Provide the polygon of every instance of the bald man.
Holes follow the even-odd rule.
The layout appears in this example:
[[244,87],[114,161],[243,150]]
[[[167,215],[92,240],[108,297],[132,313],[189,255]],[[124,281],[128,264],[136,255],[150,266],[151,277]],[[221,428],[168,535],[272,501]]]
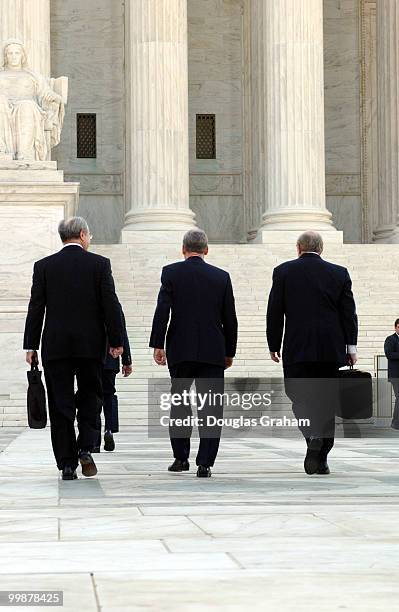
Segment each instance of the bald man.
[[335,416],[338,398],[338,385],[336,379],[339,368],[345,365],[354,365],[357,359],[356,350],[358,327],[356,309],[351,287],[352,283],[347,268],[322,260],[323,242],[321,235],[312,230],[301,235],[297,242],[297,259],[283,263],[274,269],[272,288],[269,297],[267,313],[267,337],[271,360],[280,362],[280,349],[283,341],[282,358],[286,392],[293,404],[293,411],[297,419],[309,419],[309,425],[300,427],[307,443],[307,451],[304,464],[306,474],[330,474],[327,456],[334,444]]

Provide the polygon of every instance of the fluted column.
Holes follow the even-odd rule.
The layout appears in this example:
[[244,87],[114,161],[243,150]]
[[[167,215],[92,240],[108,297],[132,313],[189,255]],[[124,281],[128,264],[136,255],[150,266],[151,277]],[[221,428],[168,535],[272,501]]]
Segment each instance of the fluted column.
[[378,0],[376,4],[377,18],[377,67],[378,161],[379,170],[378,195],[378,226],[374,233],[374,240],[378,242],[399,242],[399,236],[397,228],[398,214],[399,182],[399,125],[398,121],[399,99],[398,91],[399,51],[399,9],[397,0]]
[[0,47],[2,55],[5,42],[11,38],[17,39],[24,43],[29,59],[29,66],[32,70],[37,72],[46,76],[50,76],[50,0],[0,0]]
[[263,192],[264,211],[261,230],[303,230],[308,229],[333,230],[330,213],[325,207],[324,93],[323,64],[323,0],[251,0],[253,16],[252,23],[252,34],[256,39],[252,47],[257,50],[253,58],[255,79],[261,66],[256,64],[262,62],[264,66],[264,80],[258,76],[257,93],[254,103],[258,110],[255,114],[260,119],[253,125],[256,131],[255,142],[264,142],[264,157],[258,171],[264,174],[256,179]]
[[128,242],[134,230],[177,230],[182,231],[194,226],[194,215],[189,207],[188,115],[187,4],[187,0],[131,0],[129,4],[127,42],[127,60],[129,64],[127,79],[128,115],[127,120],[127,197],[129,206],[122,235],[123,242]]

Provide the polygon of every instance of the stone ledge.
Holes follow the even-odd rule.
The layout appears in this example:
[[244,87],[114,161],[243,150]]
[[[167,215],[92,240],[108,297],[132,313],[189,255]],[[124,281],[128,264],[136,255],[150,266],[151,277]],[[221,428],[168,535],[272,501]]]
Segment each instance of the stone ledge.
[[64,178],[63,171],[54,169],[42,169],[38,170],[29,168],[25,169],[6,169],[0,168],[0,183],[33,183],[37,184],[46,183],[62,183]]
[[42,170],[57,170],[57,161],[27,161],[19,160],[1,161],[0,159],[0,170],[22,171],[31,170],[35,171]]

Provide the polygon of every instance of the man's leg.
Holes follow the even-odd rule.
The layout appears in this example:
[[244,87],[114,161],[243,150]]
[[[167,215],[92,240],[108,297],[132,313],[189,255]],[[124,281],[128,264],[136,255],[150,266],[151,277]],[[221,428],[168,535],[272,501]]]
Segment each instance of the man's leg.
[[[192,432],[192,426],[178,427],[172,425],[169,428],[170,437],[174,458],[180,461],[187,461],[190,453],[190,439]],[[175,366],[170,367],[171,383],[171,394],[179,394],[181,397],[185,391],[188,393],[193,382],[192,367],[191,363],[182,363]],[[191,403],[182,404],[178,406],[171,406],[170,415],[170,419],[173,423],[173,419],[183,419],[192,416]]]
[[68,466],[75,470],[78,464],[78,448],[76,438],[74,425],[76,413],[76,408],[74,390],[74,366],[72,360],[56,360],[44,363],[44,373],[46,382],[50,421],[52,446],[58,469],[62,470],[64,467]]
[[79,399],[77,416],[78,428],[79,432],[78,441],[79,450],[91,452],[96,445],[98,440],[99,430],[99,419],[102,403],[102,362],[92,359],[76,359],[76,375],[78,388],[79,392],[78,397]]
[[104,450],[111,452],[115,450],[115,443],[113,437],[113,432],[118,430],[118,408],[117,399],[115,395],[115,381],[117,372],[113,370],[104,369],[102,374],[103,392],[104,427]]
[[299,426],[305,438],[333,438],[335,429],[335,416],[338,398],[338,391],[337,378],[338,366],[333,363],[319,363],[303,362],[284,367],[285,389],[287,396],[291,399],[293,412],[298,421],[303,420],[310,422]]
[[392,427],[399,429],[399,379],[392,379],[391,382],[395,397],[395,404],[393,413],[392,418]]
[[208,425],[208,417],[219,419],[223,418],[224,369],[223,367],[210,364],[197,364],[195,379],[197,394],[208,400],[202,409],[197,412],[199,418],[203,420],[204,425],[199,428],[200,442],[196,462],[197,466],[211,467],[214,465],[219,447],[222,428],[218,425]]
[[114,409],[114,405],[113,398],[116,391],[115,385],[116,371],[104,369],[102,374],[103,394],[103,404],[104,418],[105,422],[104,427],[105,431],[113,432],[113,424],[115,421]]
[[299,426],[307,442],[308,449],[305,461],[305,472],[310,473],[329,473],[327,462],[327,455],[334,445],[335,417],[338,399],[338,386],[337,381],[338,365],[334,363],[302,363],[284,367],[285,385],[286,393],[293,403],[293,410],[297,419],[309,419],[309,426]]
[[98,432],[98,434],[96,442],[93,448],[93,452],[100,452],[101,442],[101,431],[102,427],[101,418],[101,408],[100,411],[98,415],[96,428]]
[[[299,423],[304,422],[308,419],[310,420],[310,414],[308,402],[308,383],[306,382],[309,372],[308,364],[304,363],[298,363],[284,366],[284,385],[286,394],[292,403],[292,409],[295,417]],[[311,426],[308,426],[299,424],[298,427],[307,441],[311,436]]]

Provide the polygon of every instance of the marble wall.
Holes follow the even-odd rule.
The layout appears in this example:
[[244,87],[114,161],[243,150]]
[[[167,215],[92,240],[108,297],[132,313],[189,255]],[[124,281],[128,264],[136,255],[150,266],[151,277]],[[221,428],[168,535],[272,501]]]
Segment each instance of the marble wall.
[[[196,216],[198,225],[206,230],[211,240],[215,242],[238,242],[245,239],[244,224],[242,173],[243,169],[242,152],[242,44],[243,0],[188,0],[189,92],[190,168],[190,205]],[[195,125],[197,113],[210,113],[216,115],[216,160],[196,160]]]
[[[53,74],[66,74],[69,78],[69,99],[61,144],[53,150],[53,157],[65,173],[65,179],[81,183],[79,213],[88,219],[95,241],[101,243],[118,243],[124,220],[124,124],[124,0],[51,0],[51,58]],[[76,154],[76,113],[97,113],[97,159],[77,159]]]
[[[189,114],[190,136],[190,205],[196,213],[199,224],[205,228],[213,240],[224,242],[245,240],[246,232],[243,199],[243,130],[243,49],[245,45],[243,23],[244,0],[188,0],[189,38]],[[359,26],[359,0],[324,0],[325,92],[326,183],[327,207],[332,213],[335,226],[344,232],[345,242],[361,242],[363,217],[361,191],[360,79]],[[195,114],[202,113],[216,113],[217,139],[217,160],[195,160]]]
[[362,211],[360,174],[361,170],[360,103],[360,64],[359,41],[359,0],[324,0],[325,110],[326,181],[327,206],[332,213],[335,226],[344,232],[344,241],[353,243],[362,241]]
[[[125,156],[124,151],[124,0],[51,0],[52,73],[69,75],[70,91],[62,143],[52,153],[65,173],[66,179],[81,182],[80,212],[89,219],[96,242],[118,242],[125,212],[124,191]],[[190,172],[190,206],[196,214],[198,224],[207,231],[213,242],[239,242],[247,239],[243,197],[243,50],[245,46],[243,16],[245,0],[188,0]],[[327,207],[332,211],[336,228],[343,229],[346,242],[360,242],[362,238],[360,103],[359,11],[358,0],[324,0],[326,160]],[[78,112],[97,112],[98,156],[96,160],[76,159],[76,116]],[[217,154],[216,160],[197,160],[195,154],[195,119],[197,113],[215,113]]]

